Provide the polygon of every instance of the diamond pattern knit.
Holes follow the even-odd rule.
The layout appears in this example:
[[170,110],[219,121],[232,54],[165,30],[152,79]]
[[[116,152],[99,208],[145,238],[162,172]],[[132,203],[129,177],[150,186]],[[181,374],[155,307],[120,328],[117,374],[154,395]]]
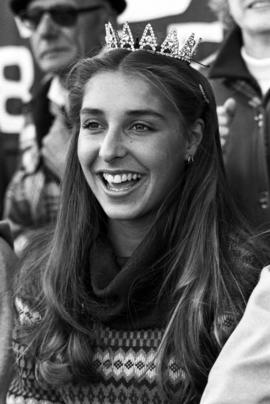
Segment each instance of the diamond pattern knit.
[[[101,376],[99,383],[90,382],[86,385],[72,384],[54,389],[42,388],[35,378],[35,365],[33,360],[25,354],[25,347],[15,342],[13,345],[17,363],[18,372],[10,387],[6,404],[49,404],[54,403],[97,404],[106,403],[111,404],[140,403],[145,404],[149,403],[160,404],[169,402],[165,397],[157,382],[157,364],[156,353],[164,331],[158,328],[152,329],[131,331],[121,330],[116,330],[97,324],[99,337],[94,354],[93,362],[97,371]],[[172,391],[180,387],[184,374],[180,368],[171,357],[167,364],[167,371],[168,381]],[[39,313],[31,311],[23,301],[17,298],[16,305],[19,316],[20,325],[37,323],[40,319]]]

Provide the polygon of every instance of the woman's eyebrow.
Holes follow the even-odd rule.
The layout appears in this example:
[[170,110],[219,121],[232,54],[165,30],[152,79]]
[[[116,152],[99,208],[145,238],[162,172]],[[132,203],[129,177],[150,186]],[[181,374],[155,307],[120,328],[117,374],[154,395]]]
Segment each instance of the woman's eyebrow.
[[84,107],[86,108],[82,108],[80,112],[81,115],[92,114],[97,115],[101,115],[105,113],[101,110],[97,108],[92,108]]
[[127,115],[132,116],[144,116],[151,115],[159,118],[165,120],[165,116],[162,114],[154,110],[150,109],[135,109],[137,110],[133,110],[127,111]]
[[[167,120],[163,114],[156,111],[152,109],[135,109],[133,110],[129,110],[125,111],[125,114],[132,117],[145,116],[153,116],[163,120]],[[81,109],[80,114],[83,115],[91,114],[96,115],[104,115],[105,112],[103,110],[96,108],[92,108],[86,107]]]

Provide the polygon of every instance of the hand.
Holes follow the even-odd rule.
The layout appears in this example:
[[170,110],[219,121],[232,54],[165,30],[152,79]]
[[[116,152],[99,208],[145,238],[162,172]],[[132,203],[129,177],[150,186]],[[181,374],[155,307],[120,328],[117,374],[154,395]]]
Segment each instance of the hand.
[[41,151],[45,165],[60,179],[62,179],[65,171],[68,150],[71,138],[70,134],[70,130],[67,126],[65,120],[64,115],[57,115],[47,135],[43,138]]
[[236,101],[232,98],[228,98],[224,103],[223,105],[217,107],[218,122],[219,124],[220,139],[222,148],[224,148],[225,145],[230,131],[230,127],[236,112]]

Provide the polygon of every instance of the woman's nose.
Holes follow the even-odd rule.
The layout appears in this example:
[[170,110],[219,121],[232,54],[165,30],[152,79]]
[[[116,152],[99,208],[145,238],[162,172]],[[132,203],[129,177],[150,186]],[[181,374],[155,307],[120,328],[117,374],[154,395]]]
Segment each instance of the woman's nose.
[[99,156],[105,161],[110,161],[116,158],[121,158],[125,156],[127,152],[127,151],[125,143],[124,135],[117,130],[108,130],[101,143],[99,151]]

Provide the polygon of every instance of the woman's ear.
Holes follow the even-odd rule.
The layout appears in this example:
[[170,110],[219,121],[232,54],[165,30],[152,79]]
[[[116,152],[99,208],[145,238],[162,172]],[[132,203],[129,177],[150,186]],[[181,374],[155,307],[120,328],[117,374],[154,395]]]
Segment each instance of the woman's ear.
[[190,161],[191,160],[192,162],[196,153],[197,149],[201,142],[203,137],[204,127],[205,126],[204,121],[200,118],[195,121],[195,122],[190,129],[189,133],[189,137],[187,142],[186,151],[186,160]]

